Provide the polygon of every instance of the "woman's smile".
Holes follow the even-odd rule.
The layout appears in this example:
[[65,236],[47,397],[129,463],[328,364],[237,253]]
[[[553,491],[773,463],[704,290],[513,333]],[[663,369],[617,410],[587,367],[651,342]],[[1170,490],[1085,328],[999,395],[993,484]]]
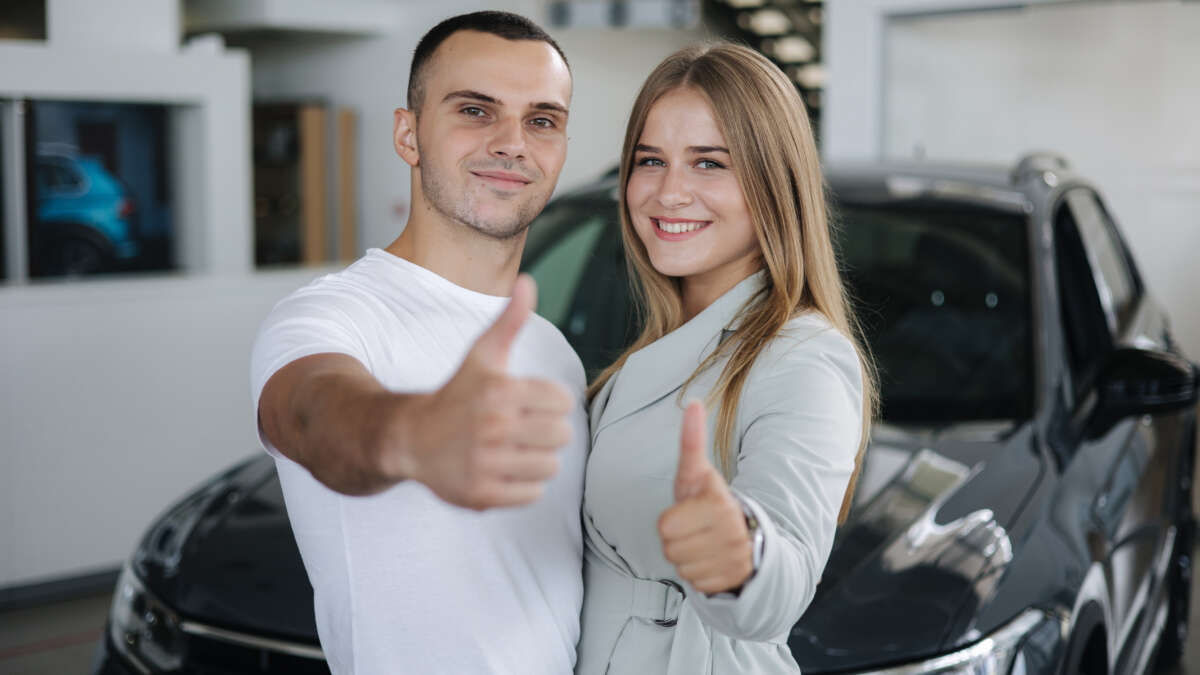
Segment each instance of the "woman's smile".
[[666,241],[682,241],[693,237],[713,222],[706,220],[689,220],[677,218],[652,218],[651,222],[655,225],[655,232],[658,237]]

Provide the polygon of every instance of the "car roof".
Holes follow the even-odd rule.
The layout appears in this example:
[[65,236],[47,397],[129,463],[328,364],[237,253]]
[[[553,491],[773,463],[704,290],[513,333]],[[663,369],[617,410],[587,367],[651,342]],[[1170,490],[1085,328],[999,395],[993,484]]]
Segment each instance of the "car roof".
[[[831,191],[839,203],[859,205],[932,204],[939,202],[952,202],[1013,213],[1031,213],[1034,203],[1045,194],[1046,178],[1051,172],[1060,180],[1076,180],[1064,158],[1048,153],[1033,153],[1024,157],[1015,165],[958,163],[941,161],[832,161],[823,168]],[[562,197],[616,199],[618,177],[614,168],[597,180],[567,192]]]

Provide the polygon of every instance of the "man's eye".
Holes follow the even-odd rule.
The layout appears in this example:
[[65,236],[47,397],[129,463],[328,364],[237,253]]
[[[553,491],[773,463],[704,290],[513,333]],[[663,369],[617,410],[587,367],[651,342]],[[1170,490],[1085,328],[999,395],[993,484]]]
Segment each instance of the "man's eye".
[[536,118],[530,121],[531,124],[538,127],[547,129],[554,128],[556,125],[554,121],[548,118],[541,117],[543,118]]
[[464,114],[470,116],[477,117],[485,115],[486,113],[483,109],[475,106],[466,106],[459,111]]

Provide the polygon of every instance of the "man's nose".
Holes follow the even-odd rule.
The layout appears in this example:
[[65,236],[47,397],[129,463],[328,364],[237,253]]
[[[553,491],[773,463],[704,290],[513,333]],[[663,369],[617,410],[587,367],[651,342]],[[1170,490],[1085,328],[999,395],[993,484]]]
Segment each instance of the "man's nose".
[[693,195],[683,168],[672,163],[664,173],[658,191],[657,199],[664,208],[677,208],[691,204],[693,200]]
[[527,153],[523,122],[520,118],[508,118],[498,122],[494,127],[496,131],[490,141],[489,148],[489,155],[511,159],[524,159]]

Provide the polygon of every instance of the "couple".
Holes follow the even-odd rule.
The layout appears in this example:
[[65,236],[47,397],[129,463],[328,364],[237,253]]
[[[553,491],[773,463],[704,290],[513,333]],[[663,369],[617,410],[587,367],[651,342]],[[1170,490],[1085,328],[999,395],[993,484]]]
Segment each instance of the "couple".
[[856,339],[832,249],[817,153],[803,106],[791,82],[765,58],[741,46],[685,48],[655,68],[635,101],[620,160],[622,235],[645,316],[638,340],[588,387],[579,360],[555,327],[534,314],[534,283],[517,275],[527,226],[548,201],[565,158],[572,79],[565,55],[547,34],[523,17],[494,11],[449,18],[422,37],[412,60],[407,108],[395,111],[394,146],[412,170],[412,213],[404,231],[386,250],[372,249],[342,272],[321,277],[280,302],[266,319],[253,349],[252,382],[262,444],[275,456],[288,513],[312,585],[320,640],[333,673],[672,673],[797,672],[785,640],[812,597],[854,482],[875,398],[869,365]]

